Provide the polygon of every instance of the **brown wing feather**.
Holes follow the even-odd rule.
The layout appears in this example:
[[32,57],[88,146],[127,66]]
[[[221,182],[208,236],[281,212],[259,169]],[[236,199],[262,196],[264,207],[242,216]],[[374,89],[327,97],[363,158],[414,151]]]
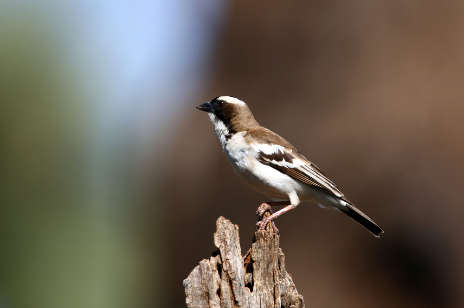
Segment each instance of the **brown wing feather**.
[[[338,197],[343,198],[343,194],[337,189],[333,182],[326,177],[315,165],[308,161],[303,156],[297,155],[301,157],[296,157],[295,152],[290,149],[285,149],[283,153],[281,152],[270,154],[266,154],[262,152],[259,152],[258,160],[262,163],[270,166],[302,182],[319,188]],[[278,163],[283,162],[292,163],[296,158],[306,164],[292,168]]]
[[293,149],[291,150],[297,151],[289,142],[280,136],[273,132],[263,127],[252,129],[247,130],[244,138],[249,142],[267,144],[278,144],[286,148]]
[[298,180],[305,183],[322,189],[330,193],[334,193],[331,190],[327,189],[327,187],[318,182],[313,178],[304,173],[303,173],[297,169],[290,168],[286,168],[285,173]]

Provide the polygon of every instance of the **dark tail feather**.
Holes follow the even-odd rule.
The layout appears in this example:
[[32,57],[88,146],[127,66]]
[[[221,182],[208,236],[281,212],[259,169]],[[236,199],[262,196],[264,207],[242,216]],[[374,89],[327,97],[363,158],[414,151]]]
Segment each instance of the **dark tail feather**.
[[348,204],[343,208],[339,208],[340,211],[344,213],[370,231],[374,236],[379,237],[380,237],[380,234],[384,232],[379,226],[366,215],[358,209],[353,205],[352,204]]

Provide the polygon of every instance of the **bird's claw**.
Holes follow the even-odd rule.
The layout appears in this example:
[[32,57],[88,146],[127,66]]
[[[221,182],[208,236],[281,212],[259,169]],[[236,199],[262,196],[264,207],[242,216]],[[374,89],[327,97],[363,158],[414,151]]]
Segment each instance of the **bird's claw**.
[[258,231],[266,230],[265,229],[266,227],[269,222],[270,222],[274,232],[279,235],[280,235],[280,231],[279,230],[276,226],[274,222],[274,220],[264,219],[265,220],[259,221],[256,224]]
[[[272,208],[269,204],[265,203],[262,203],[258,208],[256,212],[256,214],[260,220],[256,224],[258,230],[265,230],[267,224],[270,222],[272,223],[272,227],[275,233],[279,234],[280,236],[280,232],[278,229],[275,225],[274,220],[272,220],[268,219],[268,217],[273,214]],[[269,211],[269,216],[265,218],[263,220],[264,214]]]

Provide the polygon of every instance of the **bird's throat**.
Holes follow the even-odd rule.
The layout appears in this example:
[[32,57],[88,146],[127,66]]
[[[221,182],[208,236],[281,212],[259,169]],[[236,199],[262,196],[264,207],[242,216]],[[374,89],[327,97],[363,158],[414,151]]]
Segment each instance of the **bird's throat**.
[[208,115],[215,128],[216,134],[217,134],[223,148],[224,148],[226,143],[232,136],[233,135],[229,127],[221,120],[215,115],[212,113],[208,113]]

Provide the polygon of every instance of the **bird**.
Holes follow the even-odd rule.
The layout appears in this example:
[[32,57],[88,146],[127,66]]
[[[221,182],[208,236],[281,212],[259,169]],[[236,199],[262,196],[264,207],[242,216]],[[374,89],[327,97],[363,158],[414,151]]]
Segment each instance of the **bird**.
[[[287,212],[294,209],[303,201],[308,201],[316,204],[323,208],[333,209],[346,215],[364,227],[378,238],[383,231],[374,221],[356,207],[317,166],[305,157],[285,139],[270,130],[259,125],[247,104],[238,98],[227,96],[220,96],[198,106],[196,108],[207,113],[214,127],[225,154],[239,178],[256,191],[268,197],[271,201],[263,203],[258,207],[257,213],[262,219],[256,223],[258,230],[264,230],[267,224],[272,222],[272,226],[277,233],[279,232],[274,223],[274,219]],[[276,212],[272,211],[271,206],[281,205],[285,207]],[[272,214],[263,219],[263,214],[268,211]]]

